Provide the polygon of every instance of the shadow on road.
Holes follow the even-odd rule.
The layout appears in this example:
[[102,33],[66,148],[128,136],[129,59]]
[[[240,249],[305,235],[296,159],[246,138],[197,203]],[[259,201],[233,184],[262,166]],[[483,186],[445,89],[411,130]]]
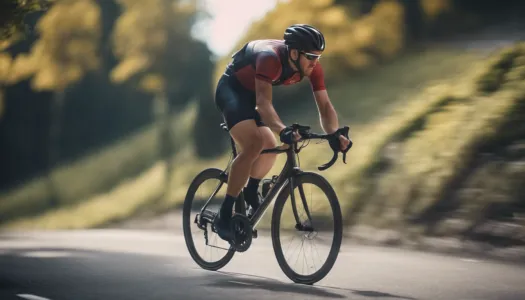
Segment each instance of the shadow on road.
[[[355,294],[361,296],[365,297],[382,298],[392,298],[397,299],[414,300],[418,300],[415,298],[402,296],[386,293],[375,291],[358,290],[348,289],[343,289],[350,291]],[[329,287],[325,287],[328,288],[334,289],[338,289],[340,288]]]
[[331,289],[348,291],[353,293],[354,294],[365,297],[382,298],[392,298],[396,299],[413,300],[417,300],[417,298],[403,296],[386,293],[382,292],[366,290],[362,290],[348,289],[337,287],[318,285],[318,287],[326,288]]
[[[375,291],[371,291],[348,289],[319,285],[315,286],[311,286],[288,283],[284,283],[271,278],[232,272],[222,272],[217,272],[228,276],[220,278],[209,285],[225,288],[250,289],[259,289],[277,292],[285,292],[298,294],[311,295],[326,298],[347,298],[348,292],[364,297],[381,298],[388,298],[412,300],[418,300],[411,297],[406,297]],[[342,294],[339,294],[328,290],[328,289],[346,291]]]
[[238,277],[227,277],[219,278],[214,282],[206,286],[214,286],[224,288],[229,288],[246,289],[250,290],[257,289],[265,290],[275,292],[283,292],[317,296],[315,297],[332,298],[346,298],[346,296],[315,287],[300,285],[283,283],[272,279],[248,278]]
[[377,298],[375,297],[388,298],[405,299],[410,300],[416,300],[416,299],[411,297],[407,297],[399,296],[387,293],[380,292],[374,291],[365,291],[353,290],[353,291],[355,294],[367,297],[372,297]]

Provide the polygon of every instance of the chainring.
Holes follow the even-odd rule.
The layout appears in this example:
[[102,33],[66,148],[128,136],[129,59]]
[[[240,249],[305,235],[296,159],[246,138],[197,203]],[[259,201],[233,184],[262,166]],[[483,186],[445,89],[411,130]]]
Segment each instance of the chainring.
[[247,216],[241,214],[237,214],[232,217],[231,222],[231,231],[233,235],[232,245],[237,252],[243,252],[247,251],[250,247],[252,242],[253,232],[252,226],[250,221]]

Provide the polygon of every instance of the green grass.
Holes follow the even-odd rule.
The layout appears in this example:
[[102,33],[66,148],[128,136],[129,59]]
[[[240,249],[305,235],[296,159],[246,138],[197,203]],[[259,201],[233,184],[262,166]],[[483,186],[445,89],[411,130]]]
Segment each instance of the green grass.
[[[347,217],[355,217],[357,211],[362,221],[385,227],[408,227],[406,221],[412,218],[423,218],[422,223],[428,223],[428,230],[433,230],[439,220],[443,219],[448,209],[446,205],[453,205],[454,195],[461,192],[466,186],[462,183],[467,180],[476,166],[475,158],[489,145],[496,149],[505,146],[500,137],[514,131],[509,140],[518,138],[524,131],[516,127],[503,129],[509,118],[525,102],[525,86],[522,79],[512,74],[523,66],[518,58],[503,72],[499,71],[502,65],[509,65],[509,51],[504,51],[479,69],[474,68],[470,76],[451,84],[449,90],[429,102],[426,109],[418,113],[410,105],[404,108],[413,120],[391,122],[392,134],[386,135],[382,132],[375,132],[381,136],[391,136],[384,140],[381,146],[372,152],[377,154],[366,165],[369,172],[356,172],[360,186],[355,188],[360,191],[349,202],[360,202],[348,210]],[[462,199],[466,205],[478,209],[487,203],[476,197]],[[511,193],[501,193],[499,197],[508,202],[514,200]],[[491,82],[486,80],[494,72],[500,77]],[[490,186],[485,186],[487,192],[492,192]],[[363,134],[373,134],[367,130],[363,130]],[[525,56],[525,50],[518,55]],[[510,182],[513,177],[505,177]],[[404,124],[398,127],[393,123]],[[383,125],[391,123],[384,121]]]

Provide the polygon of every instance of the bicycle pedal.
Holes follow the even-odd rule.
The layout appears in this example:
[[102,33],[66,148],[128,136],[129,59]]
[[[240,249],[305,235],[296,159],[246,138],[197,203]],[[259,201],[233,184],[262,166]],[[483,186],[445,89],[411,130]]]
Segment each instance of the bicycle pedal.
[[258,236],[258,234],[256,229],[255,229],[253,230],[252,231],[252,236],[255,240]]

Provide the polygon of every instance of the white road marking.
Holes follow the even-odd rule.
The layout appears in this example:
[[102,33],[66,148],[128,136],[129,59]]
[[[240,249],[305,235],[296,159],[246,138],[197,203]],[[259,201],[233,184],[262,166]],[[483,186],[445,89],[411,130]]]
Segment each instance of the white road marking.
[[476,263],[481,261],[474,259],[473,259],[460,259],[463,261]]
[[41,251],[27,251],[20,254],[20,256],[26,257],[47,258],[68,257],[74,255],[70,252],[64,251],[47,251],[43,250]]
[[43,297],[38,296],[30,294],[17,294],[17,296],[24,299],[33,300],[50,300],[50,299]]

